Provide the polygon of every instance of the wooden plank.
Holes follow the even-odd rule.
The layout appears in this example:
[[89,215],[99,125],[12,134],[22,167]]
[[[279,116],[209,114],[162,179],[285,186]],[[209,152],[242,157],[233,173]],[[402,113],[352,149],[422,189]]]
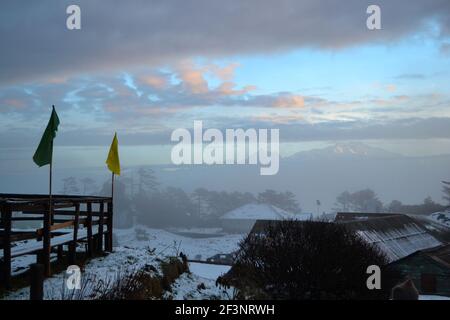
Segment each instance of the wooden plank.
[[[55,210],[55,215],[58,216],[74,216],[75,212],[72,210]],[[44,214],[44,211],[38,211],[40,210],[36,211],[24,211],[21,213],[26,214]],[[80,209],[80,216],[87,216],[88,212],[86,211],[81,211]],[[100,215],[100,213],[94,212],[92,212],[92,216],[95,217],[99,217]]]
[[[42,243],[38,241],[33,241],[24,245],[18,246],[12,248],[12,257],[16,257],[28,254],[36,253],[37,252],[42,251]],[[53,237],[51,241],[51,247],[53,248],[63,244],[67,244],[74,243],[73,238],[73,233],[64,233],[64,234]],[[88,236],[86,230],[80,230],[77,236],[77,241],[84,239]]]
[[[24,240],[37,239],[40,241],[42,241],[42,236],[38,236],[35,230],[34,232],[12,232],[11,238],[11,242],[23,241]],[[52,232],[51,234],[52,238],[54,236],[58,236],[66,233],[62,232]],[[0,246],[1,248],[3,243],[1,237],[0,239]]]
[[[74,221],[70,220],[68,221],[56,224],[54,224],[50,226],[50,231],[52,231],[60,229],[69,227],[74,225]],[[44,229],[42,227],[41,229],[37,229],[36,232],[37,236],[41,237],[44,233]]]
[[[70,221],[74,222],[73,221],[75,220],[69,219],[55,219],[54,221],[58,223],[64,223]],[[86,218],[80,218],[79,221],[79,225],[83,224],[84,226],[86,223]]]
[[[44,201],[45,204],[48,199],[48,194],[16,194],[0,193],[0,201],[13,201],[36,202],[40,202]],[[93,202],[97,202],[99,203],[111,199],[110,197],[96,196],[71,195],[70,195],[51,195],[57,201],[75,201],[79,203]]]
[[74,221],[71,219],[62,219],[56,218],[52,221],[54,221],[54,223],[63,223],[69,221]]
[[[56,212],[55,210],[55,215],[68,216],[73,216],[74,214],[74,212],[69,210],[57,210]],[[88,211],[80,211],[80,216],[86,216],[88,215]],[[90,214],[94,217],[99,217],[100,215],[99,213],[95,212],[91,212]]]
[[[31,213],[35,214],[37,212],[46,212],[44,211],[48,209],[48,203],[47,205],[43,203],[34,204],[24,203],[14,203],[16,204],[12,204],[12,207],[13,211],[17,211]],[[73,207],[75,206],[71,203],[68,203],[64,204],[54,204],[54,209],[67,208]]]
[[27,240],[31,239],[35,239],[36,237],[36,233],[34,232],[27,233],[29,232],[26,233],[12,234],[11,238],[11,242]]
[[11,221],[41,221],[44,219],[41,217],[12,217]]

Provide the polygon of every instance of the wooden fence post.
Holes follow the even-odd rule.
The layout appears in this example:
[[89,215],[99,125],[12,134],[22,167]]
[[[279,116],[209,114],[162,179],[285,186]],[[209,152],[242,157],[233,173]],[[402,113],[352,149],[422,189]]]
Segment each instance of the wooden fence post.
[[87,204],[87,216],[86,220],[87,232],[87,253],[88,257],[92,257],[93,253],[93,248],[92,229],[92,203],[90,202],[88,203]]
[[31,279],[30,284],[30,300],[43,300],[44,292],[44,265],[35,263],[37,264],[31,264],[30,267],[30,275]]
[[68,261],[69,265],[73,265],[76,264],[76,242],[72,241],[71,240],[68,244]]
[[2,206],[2,217],[4,230],[3,243],[3,267],[2,265],[4,287],[10,290],[11,286],[11,238],[12,220],[11,222],[12,214],[11,208],[9,204]]
[[78,237],[79,218],[80,212],[80,204],[78,203],[76,204],[75,205],[75,211],[74,224],[73,229],[74,227],[73,234],[73,239],[69,244],[69,263],[71,264],[75,264],[76,262],[76,248]]
[[63,245],[58,245],[57,250],[57,259],[61,262],[63,258],[64,254],[62,253],[64,252],[63,249]]
[[78,235],[79,221],[80,209],[80,205],[77,203],[75,206],[75,212],[73,229],[73,241],[76,243],[78,239]]
[[107,222],[108,228],[108,246],[107,250],[111,252],[113,251],[113,203],[111,199],[111,202],[108,203],[108,218]]
[[44,272],[47,277],[51,276],[51,267],[50,263],[51,247],[51,233],[50,229],[51,223],[51,216],[50,209],[51,211],[50,204],[48,208],[48,209],[44,211],[43,232],[43,243],[42,258],[44,265]]
[[99,211],[99,215],[98,234],[98,250],[101,252],[103,252],[103,238],[104,216],[104,204],[103,199],[101,203],[100,204]]

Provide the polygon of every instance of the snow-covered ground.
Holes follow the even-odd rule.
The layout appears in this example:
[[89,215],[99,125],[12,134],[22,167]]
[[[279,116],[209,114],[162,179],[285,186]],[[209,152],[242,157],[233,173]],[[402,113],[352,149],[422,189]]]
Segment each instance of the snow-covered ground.
[[[117,244],[114,248],[114,252],[104,257],[94,259],[85,265],[82,274],[83,299],[95,298],[96,294],[95,289],[98,282],[111,283],[117,278],[146,267],[152,266],[155,274],[160,273],[160,261],[170,256],[174,256],[182,252],[191,259],[204,260],[218,253],[230,253],[238,250],[238,243],[245,235],[229,235],[206,238],[189,238],[165,230],[148,228],[140,226],[138,234],[134,228],[114,230]],[[182,274],[172,285],[170,291],[165,292],[162,299],[173,299],[177,300],[190,299],[231,299],[234,293],[233,289],[226,289],[216,286],[216,278],[229,270],[230,266],[213,265],[190,262],[189,267],[191,272]],[[77,294],[72,295],[65,287],[67,276],[64,271],[44,281],[45,299],[61,299],[78,298]],[[5,299],[29,299],[29,288],[23,288],[9,294]],[[26,268],[29,263],[33,263],[35,258],[25,257],[16,260],[14,265],[16,269]],[[450,297],[426,295],[421,295],[419,300],[450,300]],[[208,233],[212,230],[194,230],[199,233]],[[193,230],[184,230],[188,232]]]
[[165,299],[180,300],[227,300],[232,299],[234,293],[232,288],[228,289],[217,287],[214,280],[201,277],[194,273],[184,273],[171,285],[172,292],[166,292],[164,296]]
[[230,268],[230,266],[216,265],[190,262],[189,265],[190,273],[183,274],[178,278],[172,286],[172,292],[167,292],[163,298],[177,300],[185,300],[218,299],[225,300],[233,298],[233,289],[220,288],[216,286],[216,279],[227,272]]
[[420,295],[419,298],[419,300],[450,300],[450,297],[435,295]]
[[[66,272],[56,274],[44,281],[44,299],[70,299],[70,297],[75,297],[82,292],[83,298],[88,299],[95,298],[96,294],[95,289],[99,282],[108,283],[113,283],[118,277],[126,275],[143,268],[148,265],[152,265],[160,273],[160,264],[156,260],[157,256],[150,251],[143,248],[137,249],[130,247],[115,247],[113,253],[106,256],[94,259],[84,266],[81,276],[81,284],[82,290],[77,292],[66,290],[66,282],[69,276]],[[29,299],[29,286],[13,292],[6,297],[6,299]]]
[[215,280],[220,276],[228,272],[231,267],[232,266],[220,265],[214,265],[210,264],[198,263],[191,262],[190,264],[189,262],[189,268],[191,272],[192,273],[204,278]]
[[199,228],[195,227],[189,228],[173,227],[175,228],[168,228],[167,231],[174,233],[191,233],[206,234],[210,234],[215,235],[213,234],[219,235],[223,234],[223,232],[222,228]]
[[[28,254],[26,255],[21,255],[12,259],[11,265],[12,275],[17,275],[22,273],[27,270],[30,264],[36,263],[36,254]],[[26,240],[15,242],[12,248],[12,253],[23,251],[30,251],[30,249],[42,248],[42,242],[35,239]],[[58,237],[57,241],[64,242],[68,239],[72,239],[72,229],[61,229],[57,230],[68,234]],[[79,227],[78,235],[81,236],[87,234],[87,229],[82,226]],[[13,229],[16,231],[30,231],[35,232],[37,229]],[[51,261],[57,260],[57,254],[52,252],[51,257]],[[97,226],[94,226],[92,231],[97,232]],[[77,248],[77,251],[84,251],[80,248]],[[54,245],[55,243],[55,239],[51,240]]]
[[114,230],[120,246],[132,246],[136,248],[149,246],[156,249],[156,254],[176,255],[182,252],[187,255],[189,259],[204,260],[218,253],[230,253],[237,250],[239,241],[245,236],[241,234],[232,234],[221,236],[206,238],[192,238],[179,235],[161,229],[157,229],[138,227],[147,233],[148,240],[144,241],[137,241],[134,229]]
[[[243,238],[243,235],[227,235],[219,237],[205,238],[191,238],[180,236],[164,230],[148,228],[140,226],[140,240],[138,240],[135,228],[114,230],[118,245],[114,247],[114,252],[104,257],[94,259],[85,265],[82,271],[83,298],[93,298],[96,294],[94,290],[99,281],[110,283],[118,277],[126,275],[150,265],[160,272],[159,259],[177,255],[182,252],[192,259],[203,260],[218,253],[230,253],[237,250],[239,241]],[[203,299],[209,296],[215,298],[220,297],[225,299],[227,295],[215,286],[214,276],[226,272],[226,267],[213,265],[209,271],[206,264],[200,267],[193,264],[193,274],[184,274],[173,286],[179,293],[172,297],[176,299],[181,297],[182,293]],[[44,295],[46,299],[60,299],[69,297],[71,293],[64,289],[67,278],[66,272],[62,272],[44,281]],[[23,288],[9,294],[5,299],[29,299],[29,288]],[[31,257],[25,256],[21,259],[17,259],[14,263],[15,270],[20,270],[35,262]],[[201,283],[205,284],[205,289],[198,290],[197,285]]]

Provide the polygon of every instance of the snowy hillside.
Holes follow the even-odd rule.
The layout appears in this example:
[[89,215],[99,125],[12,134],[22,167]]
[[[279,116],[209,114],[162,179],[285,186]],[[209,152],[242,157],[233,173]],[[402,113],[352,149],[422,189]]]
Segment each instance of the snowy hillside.
[[[230,253],[237,250],[239,241],[243,238],[243,235],[228,235],[219,237],[194,239],[177,235],[164,230],[139,227],[140,233],[146,234],[138,240],[135,229],[116,229],[115,233],[118,243],[114,248],[114,252],[104,257],[94,259],[85,265],[82,271],[82,299],[91,299],[96,297],[95,289],[99,282],[112,283],[119,277],[123,277],[139,270],[146,269],[157,274],[161,274],[160,261],[171,256],[178,256],[181,251],[191,259],[203,260],[219,253]],[[183,274],[173,285],[172,293],[168,293],[163,296],[168,299],[182,299],[186,297],[193,299],[204,299],[213,298],[228,299],[231,293],[215,286],[215,278],[228,270],[228,266],[213,266],[193,264],[191,274]],[[69,292],[65,289],[66,273],[62,272],[44,280],[44,299],[78,299],[80,293]],[[27,287],[11,293],[4,298],[9,300],[24,299],[29,299],[29,288]],[[35,262],[31,259],[21,261],[28,264]]]

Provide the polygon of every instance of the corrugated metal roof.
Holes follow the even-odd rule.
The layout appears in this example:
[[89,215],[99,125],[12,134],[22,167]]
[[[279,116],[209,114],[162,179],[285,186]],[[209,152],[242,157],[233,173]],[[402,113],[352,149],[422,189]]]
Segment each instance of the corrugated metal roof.
[[425,215],[412,215],[408,214],[408,216],[417,221],[432,235],[438,240],[443,243],[450,243],[450,227],[435,221],[431,219],[429,219],[429,216]]
[[448,268],[450,268],[450,245],[445,245],[439,247],[422,251],[422,253],[423,253],[432,259],[444,266]]
[[409,255],[417,251],[435,247],[443,244],[432,236],[421,223],[405,215],[386,215],[384,216],[369,217],[366,219],[358,219],[350,221],[343,219],[340,223],[344,224],[359,234],[366,241],[375,245],[381,249],[386,255],[391,262]]
[[448,244],[444,244],[446,245],[441,245],[436,247],[417,251],[407,256],[393,262],[395,264],[414,256],[420,255],[425,256],[429,258],[440,265],[450,269],[450,245]]

